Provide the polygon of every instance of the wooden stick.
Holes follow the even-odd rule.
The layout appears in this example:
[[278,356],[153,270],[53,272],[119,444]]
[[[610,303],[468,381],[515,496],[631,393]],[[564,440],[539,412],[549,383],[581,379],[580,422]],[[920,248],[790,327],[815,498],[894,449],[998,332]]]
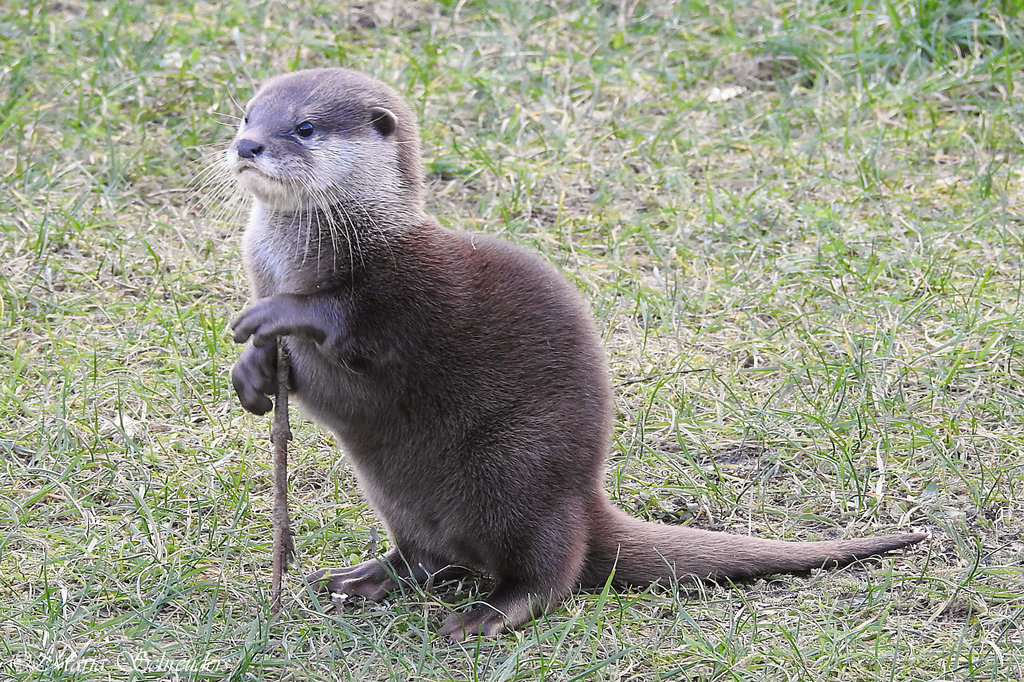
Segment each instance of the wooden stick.
[[288,382],[290,374],[290,362],[287,350],[283,339],[279,337],[277,343],[278,360],[277,364],[278,378],[278,387],[271,430],[271,441],[273,445],[274,502],[272,515],[273,527],[271,601],[271,614],[276,615],[280,610],[281,604],[283,575],[287,568],[289,558],[294,557],[294,546],[288,511],[287,492],[287,443],[292,437],[290,429],[288,410]]

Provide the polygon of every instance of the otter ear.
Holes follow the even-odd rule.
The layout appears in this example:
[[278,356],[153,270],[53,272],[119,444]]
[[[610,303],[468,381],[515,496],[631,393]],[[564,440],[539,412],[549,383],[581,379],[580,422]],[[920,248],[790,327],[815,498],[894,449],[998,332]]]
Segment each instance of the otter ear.
[[376,106],[370,108],[371,118],[371,122],[381,135],[387,137],[394,133],[397,127],[397,120],[395,114],[388,109],[383,107]]

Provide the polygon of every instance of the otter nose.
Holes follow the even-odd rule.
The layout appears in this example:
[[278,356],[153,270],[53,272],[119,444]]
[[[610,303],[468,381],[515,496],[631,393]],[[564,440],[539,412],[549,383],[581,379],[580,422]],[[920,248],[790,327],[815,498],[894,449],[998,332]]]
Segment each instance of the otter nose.
[[243,158],[251,159],[257,156],[264,150],[264,146],[261,144],[248,139],[241,139],[235,145],[238,155]]

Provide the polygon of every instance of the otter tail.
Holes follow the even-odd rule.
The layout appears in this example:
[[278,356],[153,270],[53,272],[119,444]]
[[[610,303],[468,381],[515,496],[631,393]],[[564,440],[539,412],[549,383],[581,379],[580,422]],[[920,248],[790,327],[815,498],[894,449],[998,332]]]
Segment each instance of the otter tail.
[[602,586],[613,571],[615,584],[644,585],[674,577],[721,578],[738,580],[779,573],[805,571],[824,566],[840,566],[865,557],[902,548],[925,539],[928,534],[916,533],[847,540],[804,542],[779,541],[645,522],[632,517],[606,503],[605,512],[593,522],[590,545],[582,580],[585,586]]

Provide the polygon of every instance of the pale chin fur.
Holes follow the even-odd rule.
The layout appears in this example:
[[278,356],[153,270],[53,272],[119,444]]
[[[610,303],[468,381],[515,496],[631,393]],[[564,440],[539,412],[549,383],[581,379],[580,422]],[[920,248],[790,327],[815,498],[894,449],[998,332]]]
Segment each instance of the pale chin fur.
[[226,155],[226,165],[240,187],[271,210],[291,212],[303,209],[306,204],[305,198],[297,195],[294,187],[290,187],[267,172],[265,160],[243,161],[234,150],[229,150]]

